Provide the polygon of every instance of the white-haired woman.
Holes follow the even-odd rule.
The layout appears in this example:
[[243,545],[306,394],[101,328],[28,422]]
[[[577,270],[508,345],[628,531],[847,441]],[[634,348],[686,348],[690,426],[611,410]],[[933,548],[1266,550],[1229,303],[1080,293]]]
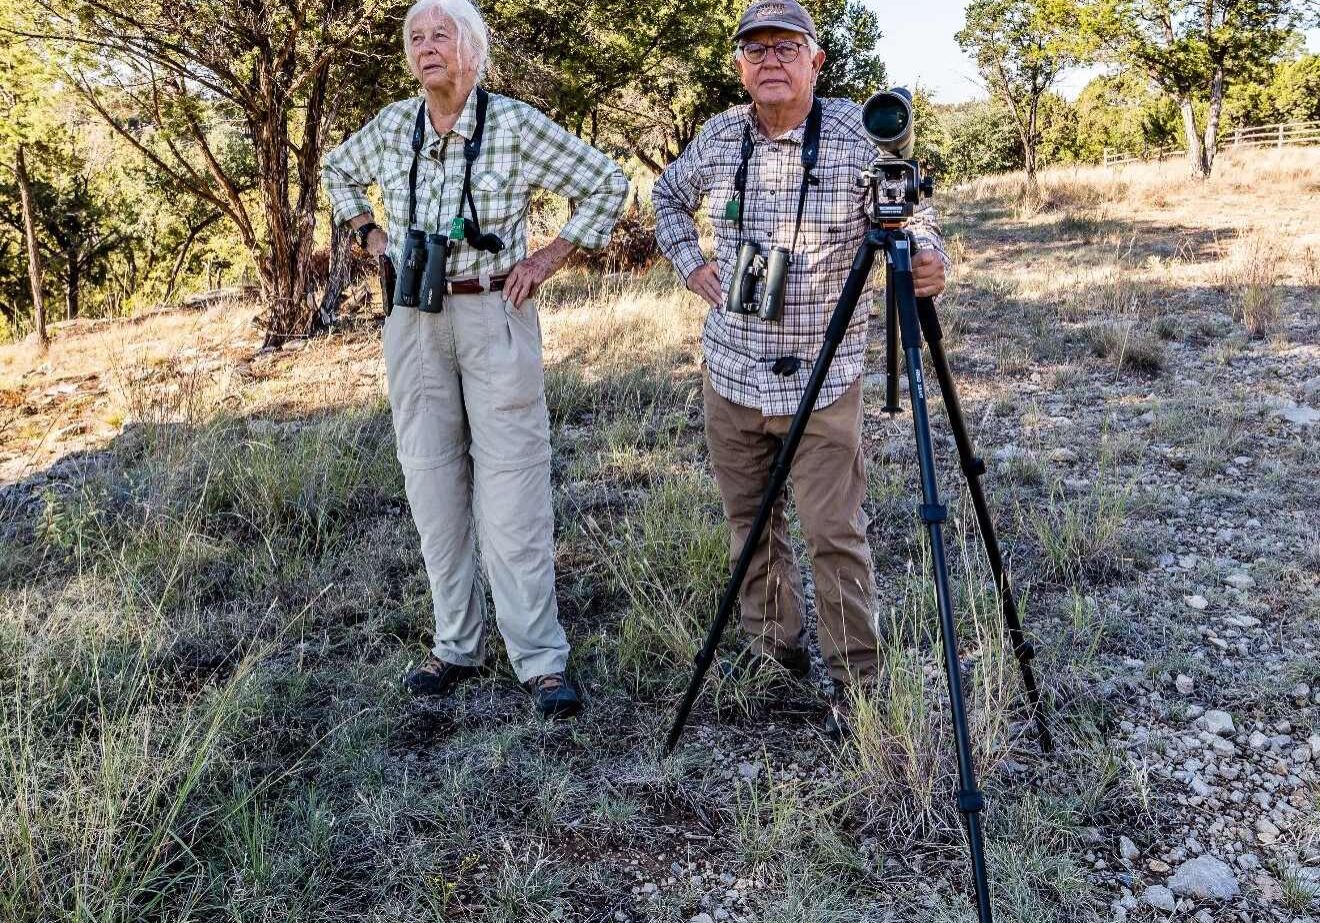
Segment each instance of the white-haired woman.
[[[409,68],[422,87],[419,96],[391,104],[325,158],[322,177],[337,222],[350,224],[360,243],[374,255],[389,255],[403,278],[408,230],[419,243],[431,234],[428,263],[443,260],[447,282],[434,298],[399,285],[383,332],[388,388],[399,458],[431,588],[436,621],[431,656],[404,679],[411,693],[436,696],[480,672],[485,662],[484,595],[477,579],[476,543],[479,539],[499,625],[514,670],[546,717],[571,715],[579,698],[564,673],[570,647],[558,619],[554,582],[549,426],[544,390],[539,321],[532,295],[577,247],[600,248],[606,244],[627,197],[627,179],[613,161],[523,103],[478,88],[488,57],[488,30],[469,0],[419,0],[404,17],[403,38]],[[525,223],[532,186],[572,199],[574,211],[554,242],[528,255]],[[383,192],[385,229],[378,228],[365,191],[373,181]],[[435,246],[441,235],[453,236],[447,250]]]

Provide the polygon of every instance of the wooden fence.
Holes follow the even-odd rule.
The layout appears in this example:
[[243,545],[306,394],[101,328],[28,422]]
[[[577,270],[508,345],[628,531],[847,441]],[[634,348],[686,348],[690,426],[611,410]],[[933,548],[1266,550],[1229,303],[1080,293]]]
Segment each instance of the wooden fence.
[[[1220,136],[1220,150],[1242,147],[1280,147],[1294,145],[1320,144],[1320,121],[1308,121],[1236,128],[1232,133]],[[1180,145],[1169,145],[1164,147],[1144,149],[1139,152],[1121,152],[1106,148],[1103,157],[1103,166],[1111,166],[1140,161],[1161,161],[1174,157],[1185,157],[1185,148]]]

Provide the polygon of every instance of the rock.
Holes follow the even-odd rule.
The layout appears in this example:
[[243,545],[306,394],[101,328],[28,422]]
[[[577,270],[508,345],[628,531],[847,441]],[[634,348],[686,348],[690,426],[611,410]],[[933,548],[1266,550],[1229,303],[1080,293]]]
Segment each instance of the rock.
[[1267,817],[1262,816],[1256,820],[1255,827],[1258,841],[1264,845],[1270,845],[1278,841],[1280,832],[1277,826]]
[[1119,853],[1123,860],[1127,862],[1133,862],[1139,857],[1140,853],[1134,842],[1126,836],[1121,836],[1119,842]]
[[1174,894],[1169,888],[1158,885],[1154,885],[1147,888],[1142,895],[1142,901],[1156,909],[1170,913],[1176,909],[1176,900]]
[[1239,887],[1231,868],[1224,862],[1210,855],[1202,855],[1182,863],[1168,882],[1168,887],[1176,894],[1201,900],[1212,899],[1227,901],[1238,895]]
[[1311,750],[1313,760],[1320,761],[1320,733],[1314,733],[1308,739],[1308,744]]
[[712,916],[706,913],[700,913],[690,918],[689,923],[715,923],[715,922]]
[[1311,690],[1308,684],[1304,683],[1298,683],[1291,691],[1291,697],[1300,703],[1304,703],[1310,696]]
[[1208,606],[1208,602],[1204,596],[1198,594],[1184,597],[1185,604],[1196,611],[1204,611]]
[[1275,412],[1279,418],[1299,426],[1305,426],[1320,423],[1320,411],[1305,405],[1284,404],[1275,408]]
[[1194,689],[1194,681],[1191,677],[1184,674],[1178,674],[1175,680],[1175,688],[1177,692],[1183,695],[1190,695]]
[[1202,779],[1200,775],[1194,775],[1190,781],[1189,785],[1195,795],[1202,797],[1208,797],[1213,793],[1214,789]]
[[743,762],[738,765],[738,772],[741,777],[749,781],[753,781],[758,778],[762,767],[759,763]]
[[1051,451],[1048,456],[1051,461],[1062,464],[1073,464],[1078,460],[1078,456],[1076,452],[1070,449],[1061,447]]
[[1236,627],[1247,629],[1258,627],[1261,623],[1259,619],[1249,615],[1243,614],[1235,614],[1227,617],[1226,621],[1230,624]]
[[1253,578],[1247,574],[1243,573],[1234,573],[1225,578],[1225,582],[1236,589],[1241,590],[1249,589],[1255,586],[1255,582]]
[[1212,709],[1207,711],[1201,719],[1201,723],[1205,730],[1214,735],[1221,736],[1234,733],[1235,729],[1232,716],[1227,712]]
[[1255,731],[1250,736],[1248,740],[1248,746],[1253,750],[1262,752],[1268,750],[1270,745],[1270,740],[1266,735],[1259,731]]

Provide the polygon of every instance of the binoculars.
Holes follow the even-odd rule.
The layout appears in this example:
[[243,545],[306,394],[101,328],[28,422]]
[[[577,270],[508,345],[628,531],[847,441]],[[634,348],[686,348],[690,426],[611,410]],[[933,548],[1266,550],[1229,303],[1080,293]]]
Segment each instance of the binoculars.
[[400,264],[397,271],[393,299],[395,305],[414,308],[424,313],[438,313],[442,311],[446,285],[447,262],[449,251],[455,241],[461,239],[478,250],[497,254],[505,247],[502,239],[494,233],[481,233],[471,219],[455,217],[447,234],[429,233],[410,227],[405,236]]
[[[727,291],[725,308],[731,313],[757,316],[764,321],[780,321],[783,311],[791,253],[786,247],[772,246],[767,256],[759,245],[751,241],[742,241],[739,246],[734,269]],[[757,297],[758,283],[763,280],[761,295]]]

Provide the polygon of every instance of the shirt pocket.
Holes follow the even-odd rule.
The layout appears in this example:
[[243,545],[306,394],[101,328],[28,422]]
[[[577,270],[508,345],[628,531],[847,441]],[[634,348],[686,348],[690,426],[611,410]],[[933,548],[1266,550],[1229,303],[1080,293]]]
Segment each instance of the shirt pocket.
[[[528,200],[528,186],[520,177],[506,170],[492,169],[474,170],[471,185],[472,195],[478,214],[480,224],[507,224],[522,211]],[[467,203],[463,201],[462,206],[465,215],[469,211]]]
[[803,223],[803,233],[808,239],[823,243],[830,243],[860,239],[867,225],[865,187],[858,185],[860,171],[847,163],[816,170],[820,183],[809,190],[807,208]]

